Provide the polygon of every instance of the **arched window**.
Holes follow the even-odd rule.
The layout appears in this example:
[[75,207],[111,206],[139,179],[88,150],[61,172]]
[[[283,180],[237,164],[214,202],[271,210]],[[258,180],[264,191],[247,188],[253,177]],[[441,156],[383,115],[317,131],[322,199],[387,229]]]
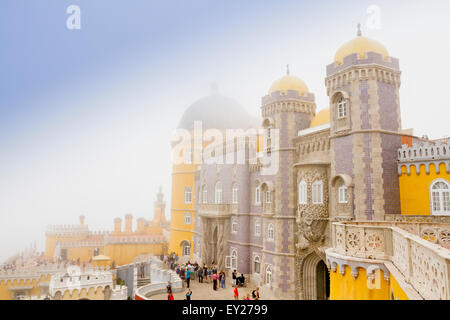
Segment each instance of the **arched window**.
[[432,214],[450,214],[450,185],[448,181],[441,179],[439,179],[432,182],[430,188],[431,206],[431,210]]
[[272,270],[270,265],[268,265],[266,269],[265,283],[266,285],[270,285],[272,281]]
[[341,185],[338,189],[338,197],[339,203],[348,203],[348,190],[346,186],[345,185]]
[[185,187],[184,190],[184,203],[187,204],[191,204],[192,202],[192,188],[190,187]]
[[269,204],[271,203],[271,192],[270,190],[266,190],[266,203]]
[[298,188],[298,203],[301,204],[307,204],[307,185],[305,181],[303,180],[299,183]]
[[232,187],[232,202],[233,204],[237,204],[238,202],[238,187],[237,183],[234,183]]
[[337,117],[338,119],[345,118],[347,115],[347,109],[346,102],[344,98],[345,97],[341,97],[338,101],[337,108],[337,113],[338,111]]
[[186,240],[182,242],[182,255],[185,256],[190,256],[190,251],[191,247],[189,241],[186,241]]
[[237,250],[233,249],[231,255],[231,265],[232,269],[236,270],[237,269],[237,265],[238,257]]
[[219,182],[217,182],[215,188],[215,203],[217,204],[221,204],[222,202],[222,184]]
[[322,181],[316,180],[312,185],[312,200],[313,204],[322,204],[323,202],[323,185]]
[[231,232],[233,233],[237,233],[238,231],[238,226],[237,219],[232,219]]
[[255,204],[257,205],[261,204],[261,190],[259,182],[255,189]]
[[202,199],[204,204],[207,204],[208,202],[208,195],[207,186],[205,185],[203,186],[202,195]]
[[253,272],[258,274],[260,273],[260,269],[261,263],[260,258],[257,254],[254,258],[253,263]]
[[268,234],[267,236],[268,240],[274,240],[274,227],[272,223],[271,222],[268,226]]

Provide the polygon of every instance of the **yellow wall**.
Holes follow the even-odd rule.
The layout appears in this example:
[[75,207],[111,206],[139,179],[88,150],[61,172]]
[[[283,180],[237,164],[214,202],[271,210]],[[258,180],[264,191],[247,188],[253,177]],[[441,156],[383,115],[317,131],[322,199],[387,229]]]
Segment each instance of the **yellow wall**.
[[134,258],[142,254],[151,254],[160,255],[163,251],[164,244],[135,244],[133,243],[129,244],[123,243],[125,244],[109,244],[105,246],[105,255],[111,258],[111,259],[115,264],[116,266],[128,264],[133,262]]
[[444,179],[450,182],[450,174],[447,174],[445,164],[441,163],[439,167],[440,169],[440,173],[436,174],[436,169],[434,164],[430,164],[429,174],[426,174],[426,169],[424,165],[421,165],[419,175],[416,172],[415,166],[411,166],[411,172],[409,176],[407,174],[407,169],[405,165],[401,169],[402,174],[399,178],[401,209],[401,214],[406,215],[431,215],[430,202],[430,197],[429,188],[432,181],[439,178]]
[[394,300],[409,300],[409,298],[400,286],[395,278],[394,278],[391,273],[390,278],[391,291]]
[[[194,172],[198,166],[194,164],[190,165],[182,164],[173,166],[172,181],[171,217],[171,221],[169,252],[174,252],[179,256],[182,254],[180,244],[184,240],[190,241],[191,246],[191,258],[193,253],[193,245],[194,215],[194,205],[195,185]],[[192,187],[192,204],[184,204],[184,187]],[[184,213],[189,212],[191,213],[191,225],[185,225],[184,220]]]
[[351,273],[351,268],[348,266],[345,267],[345,274],[341,275],[339,272],[339,266],[336,267],[336,272],[330,271],[330,300],[390,300],[390,288],[388,283],[384,278],[383,272],[381,270],[380,285],[380,289],[369,289],[367,282],[366,270],[362,268],[359,268],[359,274],[355,281]]
[[13,292],[8,289],[12,287],[27,286],[32,286],[34,287],[27,292],[31,296],[43,296],[44,294],[39,286],[39,282],[46,282],[50,281],[50,275],[42,275],[38,280],[37,278],[31,279],[25,279],[3,280],[0,281],[0,300],[13,300]]

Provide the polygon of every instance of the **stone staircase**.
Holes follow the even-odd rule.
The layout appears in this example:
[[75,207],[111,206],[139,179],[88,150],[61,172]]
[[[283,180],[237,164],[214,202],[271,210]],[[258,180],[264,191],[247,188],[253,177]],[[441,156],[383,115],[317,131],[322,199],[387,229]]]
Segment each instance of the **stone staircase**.
[[137,281],[137,287],[139,288],[143,286],[147,285],[151,283],[150,278],[151,277],[145,277],[147,278],[143,277],[145,278],[138,278]]

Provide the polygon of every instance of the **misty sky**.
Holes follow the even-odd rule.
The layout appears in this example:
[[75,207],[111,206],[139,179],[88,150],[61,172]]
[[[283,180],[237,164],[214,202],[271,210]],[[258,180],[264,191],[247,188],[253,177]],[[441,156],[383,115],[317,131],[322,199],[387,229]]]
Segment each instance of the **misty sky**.
[[[357,23],[361,21],[364,35],[378,40],[386,46],[391,56],[399,58],[403,76],[400,94],[403,128],[414,128],[417,135],[427,134],[434,139],[450,134],[448,94],[446,75],[450,74],[449,1],[380,1],[198,0],[162,1],[140,0],[1,0],[0,5],[0,204],[0,261],[34,241],[42,250],[46,224],[77,224],[79,214],[84,214],[91,229],[112,230],[113,218],[131,213],[136,217],[152,218],[153,204],[158,187],[162,185],[168,202],[166,214],[169,219],[171,181],[170,144],[171,135],[186,108],[196,100],[208,94],[211,83],[216,81],[222,94],[235,98],[254,116],[259,115],[260,101],[272,82],[285,73],[285,65],[289,63],[291,74],[301,77],[315,95],[318,110],[329,106],[324,84],[325,66],[331,62],[338,47],[355,36]],[[66,9],[71,3],[81,7],[81,30],[68,30]],[[367,8],[376,4],[381,10],[381,29],[371,29],[366,26]]]

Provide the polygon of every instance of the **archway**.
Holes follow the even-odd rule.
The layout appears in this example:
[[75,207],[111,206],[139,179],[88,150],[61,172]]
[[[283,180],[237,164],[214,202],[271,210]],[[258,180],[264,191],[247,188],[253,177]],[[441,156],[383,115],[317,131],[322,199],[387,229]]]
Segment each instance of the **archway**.
[[319,255],[313,252],[304,259],[302,271],[304,298],[306,300],[324,300],[328,299],[330,290],[329,291],[330,283],[329,274],[326,265],[320,257]]
[[316,299],[319,300],[328,300],[330,296],[330,278],[329,271],[325,263],[322,260],[317,264],[316,269]]

